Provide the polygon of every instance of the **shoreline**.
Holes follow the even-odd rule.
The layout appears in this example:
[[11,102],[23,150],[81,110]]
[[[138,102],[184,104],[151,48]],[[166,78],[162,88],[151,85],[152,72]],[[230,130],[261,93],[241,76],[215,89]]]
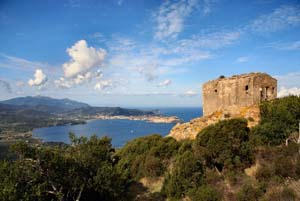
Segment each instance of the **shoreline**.
[[152,123],[180,123],[184,122],[176,116],[145,116],[147,115],[139,116],[129,116],[119,115],[115,116],[105,115],[96,115],[92,117],[87,119],[87,121],[92,120],[112,120],[117,119],[139,121],[144,121]]
[[[161,123],[168,124],[172,123],[176,124],[180,123],[184,122],[176,116],[168,116],[152,115],[132,116],[118,115],[114,116],[106,115],[92,115],[94,116],[78,117],[74,117],[68,120],[73,121],[79,121],[77,122],[71,122],[59,124],[55,124],[46,126],[46,127],[61,126],[71,125],[84,124],[88,122],[88,121],[97,120],[124,120],[139,121],[143,121],[151,123]],[[1,134],[0,137],[0,144],[9,144],[14,143],[18,141],[24,141],[31,144],[44,144],[43,140],[36,136],[34,136],[33,130],[39,128],[44,128],[42,127],[38,127],[34,128],[29,131],[24,132],[6,131],[7,132]]]

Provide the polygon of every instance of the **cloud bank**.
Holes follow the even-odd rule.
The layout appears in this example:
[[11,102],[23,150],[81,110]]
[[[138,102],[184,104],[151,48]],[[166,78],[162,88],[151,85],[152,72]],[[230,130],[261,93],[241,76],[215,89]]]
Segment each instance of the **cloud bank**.
[[300,88],[295,87],[289,88],[281,87],[278,93],[278,97],[282,97],[292,95],[298,95],[299,97],[300,93]]

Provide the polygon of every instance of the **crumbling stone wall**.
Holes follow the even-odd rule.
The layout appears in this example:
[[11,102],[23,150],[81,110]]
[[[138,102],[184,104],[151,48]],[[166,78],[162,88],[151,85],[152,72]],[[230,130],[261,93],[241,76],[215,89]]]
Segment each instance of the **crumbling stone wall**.
[[265,100],[271,100],[277,97],[277,80],[273,78],[269,75],[264,73],[251,73],[249,74],[236,75],[228,78],[221,77],[215,80],[209,81],[203,85],[203,115],[206,116],[212,114],[213,112],[222,110],[226,109],[230,113],[236,110],[241,107],[245,107],[257,104]]

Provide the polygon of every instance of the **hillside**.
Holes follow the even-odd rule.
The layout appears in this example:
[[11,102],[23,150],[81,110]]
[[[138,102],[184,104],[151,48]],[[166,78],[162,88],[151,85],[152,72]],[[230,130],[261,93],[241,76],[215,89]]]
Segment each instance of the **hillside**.
[[24,106],[40,108],[47,107],[54,110],[58,109],[63,110],[70,110],[80,108],[89,107],[89,105],[88,104],[79,102],[65,98],[66,99],[56,99],[48,97],[40,96],[29,96],[25,97],[20,97],[2,101],[0,103],[19,106]]
[[156,114],[152,111],[145,111],[134,109],[129,109],[118,107],[86,107],[82,108],[79,108],[66,112],[65,115],[69,115],[73,116],[80,115],[101,115],[116,116],[120,115],[127,116],[131,116],[150,115],[154,115]]
[[202,129],[193,140],[188,139],[178,141],[171,137],[164,137],[157,135],[146,136],[132,140],[123,147],[117,150],[112,147],[111,142],[107,137],[99,138],[93,135],[90,139],[83,137],[77,138],[74,134],[70,134],[71,145],[50,146],[46,145],[38,146],[33,146],[24,142],[20,142],[12,146],[17,160],[10,161],[0,161],[0,201],[31,200],[64,200],[68,201],[81,200],[95,201],[99,200],[110,201],[118,200],[127,201],[300,201],[300,148],[298,128],[300,117],[300,97],[291,96],[264,102],[260,106],[260,119],[256,126],[249,128],[249,119],[236,118],[221,120]]
[[249,120],[248,122],[248,126],[251,127],[257,125],[260,119],[260,114],[259,105],[251,105],[253,106],[231,108],[229,110],[223,109],[217,111],[210,115],[193,119],[189,122],[178,124],[177,125],[173,127],[168,136],[175,138],[177,140],[191,139],[195,139],[198,133],[206,127],[210,125],[214,124],[222,120],[224,120],[234,118],[244,118]]
[[70,123],[73,124],[84,123],[88,119],[95,118],[100,115],[109,117],[120,116],[130,117],[143,116],[160,116],[157,112],[151,111],[144,111],[136,109],[130,109],[118,107],[93,107],[87,104],[67,99],[56,99],[48,97],[37,96],[33,97],[29,96],[27,97],[21,97],[3,101],[0,102],[0,133],[5,132],[25,132],[30,131],[34,128],[56,125],[61,125]]

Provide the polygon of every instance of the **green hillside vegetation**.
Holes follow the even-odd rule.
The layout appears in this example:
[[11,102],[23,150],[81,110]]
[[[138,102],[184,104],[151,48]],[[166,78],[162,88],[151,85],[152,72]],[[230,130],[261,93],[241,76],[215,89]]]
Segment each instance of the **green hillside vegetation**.
[[297,142],[298,138],[297,130],[300,117],[300,97],[290,96],[261,104],[261,122],[255,127],[249,130],[246,119],[233,119],[221,121],[202,130],[195,140],[176,141],[172,138],[153,135],[132,140],[119,150],[115,150],[111,145],[110,139],[93,137],[89,139],[82,137],[77,139],[74,135],[70,135],[72,144],[61,146],[45,146],[35,147],[21,142],[12,146],[12,151],[17,155],[17,160],[3,160],[0,164],[0,201],[29,200],[62,200],[66,201],[85,200],[131,200],[156,201],[165,200],[174,201],[178,200],[205,201],[300,201],[300,146]]
[[276,99],[269,102],[263,102],[260,106],[261,116],[261,120],[260,124],[253,129],[252,130],[253,135],[257,136],[260,143],[272,145],[279,145],[284,142],[287,138],[292,137],[291,134],[298,131],[298,129],[300,118],[300,98],[297,96],[290,96],[282,98]]

